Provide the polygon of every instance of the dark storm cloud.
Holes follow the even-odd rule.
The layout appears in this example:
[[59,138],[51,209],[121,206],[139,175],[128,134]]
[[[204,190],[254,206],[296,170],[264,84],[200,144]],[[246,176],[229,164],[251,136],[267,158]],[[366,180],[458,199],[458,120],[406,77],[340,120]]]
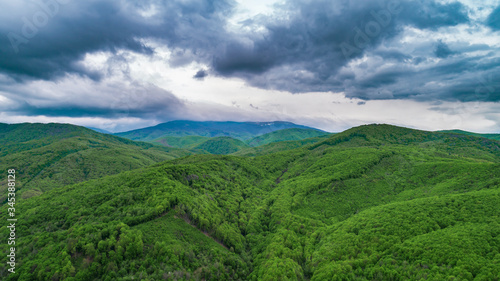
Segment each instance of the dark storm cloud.
[[483,72],[475,76],[470,79],[463,79],[458,82],[455,87],[450,89],[453,94],[453,97],[461,101],[473,101],[496,102],[500,102],[500,67],[496,67],[498,68],[485,72]]
[[487,25],[493,29],[494,30],[500,30],[500,6],[498,6],[489,16],[487,20]]
[[[274,67],[289,66],[295,69],[301,68],[314,74],[314,80],[325,82],[351,59],[361,56],[365,48],[376,46],[385,38],[395,36],[403,25],[411,25],[424,29],[434,29],[466,22],[467,17],[459,3],[441,4],[429,0],[413,1],[345,1],[335,2],[323,0],[310,2],[292,0],[281,6],[280,12],[293,15],[289,21],[277,21],[273,18],[256,18],[259,24],[264,24],[269,33],[264,36],[253,35],[248,38],[228,35],[224,28],[227,16],[231,14],[232,2],[223,0],[213,1],[170,1],[166,2],[149,0],[140,2],[92,1],[72,1],[64,5],[60,4],[58,10],[28,43],[18,45],[19,53],[15,53],[7,36],[0,37],[0,52],[9,55],[0,57],[0,71],[18,78],[27,77],[49,79],[72,72],[98,79],[103,74],[90,72],[76,63],[88,53],[99,51],[115,52],[119,48],[147,54],[155,51],[141,44],[140,38],[157,38],[172,48],[177,48],[173,53],[171,64],[175,67],[196,60],[209,60],[216,72],[224,76],[243,76],[251,82],[253,76],[265,73]],[[0,33],[22,35],[23,15],[33,24],[34,15],[43,9],[36,7],[30,10],[17,11],[19,19],[0,21]],[[359,51],[348,56],[340,47],[343,42],[354,45],[358,35],[369,30],[372,22],[378,22],[381,27],[380,34],[368,40],[366,47],[354,46]],[[157,9],[153,17],[143,17],[136,11],[148,8]],[[293,92],[301,92],[300,87],[287,89]],[[58,3],[53,0],[49,3]]]
[[[347,96],[354,97],[359,97],[365,99],[412,99],[422,101],[433,101],[440,100],[469,102],[467,101],[500,102],[500,65],[500,59],[489,58],[487,63],[483,59],[477,58],[457,59],[459,58],[448,61],[444,61],[438,64],[420,68],[418,70],[407,69],[403,69],[395,67],[361,80],[352,80]],[[359,85],[366,86],[363,88]]]
[[434,51],[436,57],[441,58],[446,58],[454,53],[448,46],[448,45],[440,40],[439,40]]
[[[314,1],[310,2],[298,1],[289,1],[281,6],[277,14],[286,14],[287,20],[276,21],[271,18],[260,18],[245,23],[251,25],[257,22],[266,27],[267,33],[261,36],[226,45],[225,49],[215,55],[213,66],[215,72],[226,77],[237,76],[245,79],[252,86],[270,89],[286,90],[295,93],[318,91],[345,92],[347,96],[368,99],[393,98],[423,98],[422,94],[405,89],[394,93],[389,92],[386,88],[398,88],[398,83],[405,83],[405,79],[409,79],[417,69],[408,66],[416,66],[428,60],[425,56],[437,55],[444,59],[455,53],[443,42],[437,45],[435,52],[428,52],[418,57],[414,57],[400,48],[399,44],[391,43],[408,26],[425,31],[435,31],[439,29],[469,23],[466,7],[459,3],[443,4],[428,0],[416,1],[389,1]],[[400,64],[393,70],[383,70],[373,69],[373,73],[368,77],[359,78],[356,73],[347,73],[341,70],[354,60],[367,55],[377,55],[385,62],[394,61]],[[368,88],[372,89],[373,93],[364,91]],[[428,97],[434,99],[439,97]]]
[[402,3],[404,7],[401,17],[402,22],[412,25],[420,29],[425,29],[436,30],[444,26],[453,26],[464,23],[467,23],[469,20],[466,9],[461,3],[457,2],[447,4],[443,4],[430,0],[424,0],[422,1],[410,1]]
[[[477,75],[497,75],[498,66],[488,62],[495,57],[495,51],[486,45],[472,45],[465,42],[448,43],[434,38],[423,38],[424,43],[401,43],[401,35],[410,27],[424,34],[448,29],[459,24],[469,24],[467,9],[459,2],[443,3],[433,0],[412,0],[408,1],[386,0],[369,1],[359,0],[322,0],[308,1],[290,0],[275,6],[275,14],[271,16],[260,15],[243,21],[244,30],[237,31],[226,28],[236,4],[230,0],[161,1],[157,0],[137,1],[72,1],[59,7],[59,11],[25,43],[19,44],[17,54],[11,44],[11,32],[22,35],[24,26],[23,17],[32,22],[36,13],[44,9],[34,5],[29,9],[14,5],[0,14],[0,64],[0,71],[22,84],[26,81],[39,79],[54,80],[68,74],[77,74],[97,81],[117,70],[127,75],[127,58],[117,54],[118,49],[154,56],[155,48],[145,45],[145,38],[167,46],[172,52],[168,65],[178,67],[196,61],[206,65],[210,69],[198,71],[192,78],[203,79],[207,74],[242,78],[250,85],[261,88],[283,90],[298,93],[318,91],[344,92],[347,97],[373,99],[464,100],[473,95],[478,86],[470,76],[470,71],[477,71]],[[114,54],[108,63],[112,67],[106,71],[89,70],[79,62],[88,54],[101,51]],[[493,30],[498,30],[499,7],[489,16],[487,23]],[[99,107],[88,105],[89,114],[99,114]],[[498,100],[497,92],[490,92],[486,100]],[[467,54],[491,49],[490,54]],[[50,111],[54,114],[70,114],[65,112]],[[366,62],[358,63],[362,57]],[[435,57],[441,58],[435,63]]]
[[392,69],[387,71],[382,71],[378,73],[374,74],[367,78],[361,81],[357,82],[360,89],[371,88],[379,88],[388,85],[395,84],[398,80],[399,77],[412,75],[412,72],[406,70],[396,69]]
[[[447,4],[439,4],[432,1],[347,1],[335,2],[323,0],[314,2],[289,1],[282,7],[282,12],[290,15],[291,19],[285,22],[269,20],[263,23],[268,30],[268,34],[249,43],[233,43],[227,46],[222,53],[216,55],[214,62],[214,69],[221,74],[228,76],[236,74],[259,74],[264,73],[277,66],[290,65],[303,68],[314,73],[319,80],[326,80],[351,59],[362,55],[364,49],[368,49],[379,44],[385,39],[397,35],[403,26],[408,25],[415,26],[422,29],[430,29],[434,30],[440,27],[457,25],[469,21],[462,5],[457,3]],[[353,49],[342,50],[342,43],[347,43]]]
[[[72,1],[64,5],[60,4],[53,17],[49,17],[46,25],[37,29],[34,36],[25,43],[14,44],[20,51],[15,52],[10,41],[15,37],[3,36],[0,40],[0,52],[8,55],[0,57],[0,70],[18,79],[29,78],[51,79],[69,73],[76,73],[96,79],[105,74],[91,71],[76,63],[84,58],[85,54],[100,51],[116,52],[119,48],[149,55],[155,51],[141,43],[141,38],[156,38],[175,50],[170,61],[172,66],[180,66],[195,60],[209,62],[218,74],[225,76],[240,76],[252,83],[253,76],[263,74],[275,67],[288,66],[309,71],[315,76],[313,82],[327,82],[331,76],[351,59],[361,56],[365,49],[379,44],[383,39],[397,34],[401,26],[411,25],[424,29],[433,29],[465,22],[467,18],[460,4],[438,4],[433,1],[406,1],[401,3],[393,1],[342,1],[338,3],[323,0],[310,3],[290,1],[281,7],[281,12],[292,14],[291,20],[283,22],[264,17],[253,19],[259,24],[264,24],[269,33],[264,36],[255,35],[231,36],[224,29],[227,17],[231,14],[233,3],[229,1],[173,1],[163,2],[150,0],[141,2],[91,1]],[[1,21],[0,30],[3,34],[23,36],[23,28],[35,25],[34,15],[44,10],[39,7],[14,11],[20,16]],[[339,46],[345,42],[353,45],[359,30],[363,34],[374,20],[382,25],[381,34],[369,39],[366,47],[354,46],[358,51],[348,56]],[[155,8],[156,14],[151,17],[143,17],[137,10]],[[287,90],[294,92],[303,91],[308,85],[298,85]],[[49,3],[58,3],[53,0]]]
[[[89,88],[95,92],[90,92],[85,89],[71,89],[71,83],[59,86],[57,91],[50,90],[42,91],[33,85],[22,88],[10,86],[0,85],[1,95],[11,101],[8,107],[4,108],[0,106],[1,111],[17,115],[34,116],[46,116],[55,117],[59,116],[74,117],[94,117],[113,118],[124,117],[147,118],[169,118],[176,116],[186,108],[185,103],[169,92],[150,84],[135,82],[128,83],[112,83],[105,85],[99,84]],[[61,99],[61,92],[71,92],[71,97]]]
[[197,72],[193,77],[194,78],[198,80],[203,80],[207,75],[208,77],[208,74],[206,70],[202,69],[198,71]]
[[[0,12],[0,35],[0,71],[20,80],[28,78],[49,80],[71,72],[97,79],[103,74],[90,72],[78,63],[86,54],[99,51],[116,52],[119,48],[145,54],[151,54],[155,51],[141,43],[141,38],[155,38],[160,39],[171,47],[189,48],[194,51],[205,43],[218,40],[217,32],[207,33],[206,30],[221,30],[232,5],[229,1],[222,0],[206,1],[199,0],[191,1],[89,1],[63,1],[68,3],[63,5],[55,0],[42,2],[51,4],[47,7],[24,5],[20,9],[18,5]],[[140,9],[152,9],[157,11],[152,17],[141,16]],[[15,14],[8,17],[7,13]]]
[[392,49],[388,50],[378,50],[374,52],[374,55],[376,55],[386,60],[395,60],[399,62],[403,62],[403,61],[412,59],[413,58],[409,55],[405,54],[400,51],[396,49]]

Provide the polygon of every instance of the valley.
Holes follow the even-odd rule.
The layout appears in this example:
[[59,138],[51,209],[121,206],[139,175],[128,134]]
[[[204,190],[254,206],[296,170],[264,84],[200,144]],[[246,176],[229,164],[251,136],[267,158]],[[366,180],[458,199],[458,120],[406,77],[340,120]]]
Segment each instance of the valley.
[[[160,151],[172,159],[152,158],[155,162],[115,174],[102,175],[70,183],[63,182],[35,196],[27,196],[17,202],[19,275],[6,275],[7,265],[0,266],[0,274],[10,280],[339,280],[498,280],[500,273],[500,226],[498,218],[500,202],[500,145],[498,141],[465,134],[421,131],[388,125],[374,125],[356,127],[340,133],[301,139],[272,142],[260,146],[243,148],[229,155],[208,152],[196,146],[187,149],[133,142],[110,136],[115,142],[142,147],[140,151]],[[14,153],[31,152],[26,148],[30,138],[17,147],[9,146]],[[222,148],[228,144],[215,137],[200,141],[212,140]],[[108,140],[106,135],[94,135],[96,139]],[[6,236],[8,230],[2,227],[0,234]],[[58,145],[59,137],[49,140]],[[35,141],[37,149],[45,147]],[[7,132],[1,136],[8,138],[12,135]]]

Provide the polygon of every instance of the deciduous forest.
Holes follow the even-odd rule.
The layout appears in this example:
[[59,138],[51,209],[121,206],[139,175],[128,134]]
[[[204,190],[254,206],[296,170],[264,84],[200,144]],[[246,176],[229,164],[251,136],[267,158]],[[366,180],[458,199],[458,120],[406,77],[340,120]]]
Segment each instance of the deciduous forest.
[[[428,132],[387,125],[365,125],[325,136],[317,134],[281,141],[267,141],[260,146],[231,141],[225,138],[211,138],[214,150],[197,144],[190,149],[133,141],[70,125],[50,124],[26,124],[22,130],[12,125],[2,125],[0,135],[2,210],[6,210],[6,169],[17,170],[16,228],[17,274],[8,274],[6,262],[0,264],[2,280],[320,280],[500,280],[500,144],[497,140],[456,132]],[[9,245],[0,242],[0,251],[7,254]],[[7,237],[9,229],[1,227],[0,236]],[[1,211],[0,221],[7,221],[7,211]]]

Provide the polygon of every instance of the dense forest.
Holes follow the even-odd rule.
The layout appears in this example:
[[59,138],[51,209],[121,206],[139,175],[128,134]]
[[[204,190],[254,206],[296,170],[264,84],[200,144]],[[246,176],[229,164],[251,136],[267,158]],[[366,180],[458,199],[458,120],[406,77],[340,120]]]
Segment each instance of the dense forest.
[[[327,138],[330,134],[314,129],[291,128],[278,130],[269,133],[258,135],[245,141],[235,138],[227,136],[209,137],[196,135],[176,136],[167,135],[148,141],[153,144],[176,148],[186,149],[193,153],[200,154],[233,154],[239,151],[238,155],[252,155],[264,151],[269,152],[270,147],[290,149],[290,145],[297,147],[303,146],[304,144],[316,142],[321,138]],[[187,131],[182,131],[177,134],[187,133],[192,133],[191,128]],[[290,141],[302,141],[300,142],[288,142]],[[274,144],[271,146],[265,146],[269,144]]]
[[[194,154],[186,150],[153,145],[149,143],[132,141],[110,135],[97,133],[92,130],[82,127],[66,124],[24,124],[0,124],[0,158],[0,170],[5,171],[14,167],[17,171],[17,178],[18,196],[25,198],[38,195],[53,188],[57,188],[62,186],[148,166],[158,162]],[[8,174],[0,173],[0,201],[4,201],[7,195],[5,181]]]
[[[7,169],[19,170],[19,192],[36,188],[28,183],[36,179],[54,181],[53,187],[16,200],[16,274],[9,274],[6,262],[0,264],[1,280],[500,280],[500,141],[456,132],[428,132],[387,125],[368,125],[353,128],[338,134],[277,142],[240,150],[231,155],[196,154],[192,151],[132,141],[59,125],[47,135],[46,125],[37,125],[29,130],[17,131],[8,125],[0,125],[2,179],[1,186],[6,186]],[[40,177],[64,159],[44,160],[48,167],[36,168],[29,161],[38,155],[62,155],[61,148],[78,155],[89,150],[87,161],[93,160],[100,163],[74,167],[61,163],[57,174],[72,173],[84,169],[94,176],[78,177],[71,183],[56,176]],[[132,157],[138,165],[112,166]],[[1,227],[0,236],[8,237],[9,228]],[[7,254],[9,245],[0,242],[0,250]],[[9,215],[5,211],[0,214],[0,220],[6,222]],[[72,147],[64,142],[70,140],[81,146]],[[228,139],[216,138],[221,146]],[[9,208],[3,196],[3,210]],[[126,148],[129,154],[115,151]],[[100,152],[90,153],[97,145]]]

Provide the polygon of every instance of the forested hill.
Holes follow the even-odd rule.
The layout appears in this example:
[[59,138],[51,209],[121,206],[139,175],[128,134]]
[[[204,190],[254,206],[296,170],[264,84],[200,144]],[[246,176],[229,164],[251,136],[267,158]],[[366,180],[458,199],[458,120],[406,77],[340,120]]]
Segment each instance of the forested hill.
[[206,151],[211,154],[230,154],[245,148],[249,147],[248,145],[240,140],[229,137],[214,137],[196,146],[195,149],[198,149]]
[[476,133],[460,130],[446,130],[444,131],[440,131],[443,132],[452,133],[468,135],[480,137],[482,137],[495,140],[500,140],[500,134],[482,134]]
[[[293,128],[274,131],[273,132],[258,136],[244,142],[240,140],[229,137],[208,137],[192,135],[188,136],[165,136],[149,141],[152,143],[170,147],[174,147],[188,149],[194,152],[200,153],[223,154],[228,154],[249,155],[257,153],[266,153],[270,152],[271,147],[275,148],[274,152],[300,147],[307,143],[312,143],[320,140],[320,137],[327,138],[329,134],[315,129],[305,129]],[[269,147],[268,144],[276,144]]]
[[[0,264],[0,275],[6,280],[346,280],[500,280],[500,170],[499,141],[459,134],[428,132],[386,125],[368,125],[355,128],[293,149],[251,157],[211,155],[194,155],[167,161],[143,168],[60,188],[15,203],[18,214],[16,247],[20,257],[15,274],[7,275],[7,264]],[[0,236],[8,237],[8,228],[2,227]],[[0,243],[0,251],[7,252],[7,243]],[[8,214],[1,212],[0,220],[5,221]]]
[[207,121],[203,122],[178,120],[160,124],[155,126],[116,134],[115,135],[127,138],[132,140],[149,141],[166,136],[199,136],[210,137],[227,136],[241,140],[247,140],[257,136],[279,130],[293,128],[311,129],[318,130],[305,126],[299,125],[288,122],[277,121],[271,122],[225,122]]
[[243,148],[240,150],[231,154],[231,155],[244,156],[258,156],[267,155],[273,153],[282,152],[298,148],[303,147],[310,144],[318,143],[330,137],[330,135],[321,135],[323,136],[309,138],[298,140],[296,140],[273,142],[255,147]]
[[[0,170],[16,169],[18,173],[17,183],[18,187],[18,193],[25,198],[38,195],[50,189],[70,184],[147,166],[159,162],[192,154],[190,152],[179,149],[156,146],[148,143],[131,141],[127,139],[100,133],[83,127],[67,124],[37,124],[25,123],[23,124],[0,124]],[[5,181],[7,175],[3,172],[0,176],[0,200],[3,204],[7,195]]]
[[40,147],[63,139],[67,139],[73,137],[84,137],[102,140],[110,143],[131,145],[141,147],[152,147],[151,145],[143,142],[134,142],[127,139],[100,133],[84,127],[69,124],[51,123],[48,124],[34,123],[8,124],[0,123],[0,139],[2,143],[0,147],[0,155],[4,155]]
[[417,130],[382,124],[375,124],[356,127],[335,135],[324,141],[315,143],[311,148],[316,148],[326,145],[331,146],[331,145],[347,147],[380,146],[402,145],[435,151],[436,155],[454,155],[464,157],[470,157],[497,162],[500,155],[500,142],[498,141],[470,135],[442,132],[432,132]]
[[286,141],[293,141],[322,136],[327,135],[328,133],[314,129],[290,128],[292,129],[285,129],[276,131],[255,137],[247,141],[247,144],[253,147],[269,144],[270,143]]

